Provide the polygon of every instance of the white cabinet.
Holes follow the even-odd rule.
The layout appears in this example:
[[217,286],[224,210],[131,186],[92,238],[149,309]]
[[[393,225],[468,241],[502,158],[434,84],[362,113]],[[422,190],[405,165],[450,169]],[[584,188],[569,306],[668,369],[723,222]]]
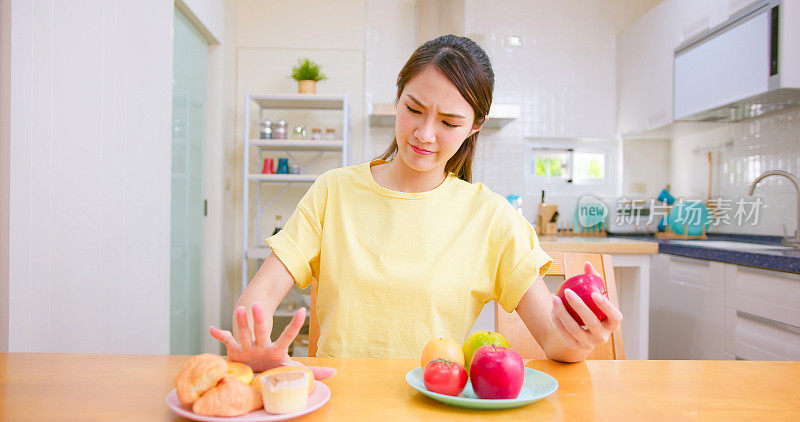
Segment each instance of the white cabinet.
[[620,33],[618,40],[618,133],[625,136],[664,126],[672,122],[673,52],[680,39],[676,28],[677,12],[674,2],[666,0],[659,3],[629,27]]
[[718,262],[660,254],[653,257],[650,297],[650,359],[735,359],[758,360],[800,360],[800,275]]
[[661,254],[654,256],[650,295],[650,359],[725,359],[724,348],[724,310],[725,306],[724,277],[724,263]]
[[753,0],[663,0],[619,34],[617,51],[618,109],[618,133],[624,137],[664,127],[673,123],[673,64],[675,48],[684,42],[726,21],[733,15],[757,2]]
[[726,264],[725,269],[726,310],[725,351],[739,359],[758,360],[800,360],[800,275],[735,265]]
[[760,0],[672,0],[670,6],[675,9],[675,16],[677,25],[676,29],[679,36],[678,45],[713,28],[727,20],[734,14]]

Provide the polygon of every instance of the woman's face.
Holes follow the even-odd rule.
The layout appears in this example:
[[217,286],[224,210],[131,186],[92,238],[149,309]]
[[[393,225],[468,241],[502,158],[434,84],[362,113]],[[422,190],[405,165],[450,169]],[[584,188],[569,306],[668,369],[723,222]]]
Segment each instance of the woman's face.
[[474,113],[472,108],[452,83],[433,66],[429,66],[410,80],[406,85],[397,104],[396,122],[395,129],[400,163],[418,172],[435,172],[443,174],[445,164],[458,150],[464,140],[481,127],[473,128]]

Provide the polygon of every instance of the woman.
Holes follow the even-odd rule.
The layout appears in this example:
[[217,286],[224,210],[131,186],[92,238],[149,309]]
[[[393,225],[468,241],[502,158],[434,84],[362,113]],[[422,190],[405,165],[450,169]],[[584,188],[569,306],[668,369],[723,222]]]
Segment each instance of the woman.
[[[479,132],[486,120],[492,100],[494,76],[489,59],[481,48],[468,38],[446,35],[426,43],[414,52],[398,76],[397,110],[394,141],[380,160],[326,172],[309,189],[282,231],[267,240],[272,252],[241,296],[235,312],[235,334],[211,327],[211,335],[225,344],[231,360],[245,362],[258,371],[282,365],[298,364],[290,359],[286,351],[305,320],[305,309],[299,310],[278,340],[270,342],[271,315],[294,283],[304,289],[314,276],[318,281],[317,312],[320,328],[317,356],[354,357],[418,357],[427,341],[438,336],[465,340],[484,304],[494,299],[508,312],[516,310],[550,359],[573,362],[583,360],[595,346],[606,342],[623,317],[609,301],[598,294],[593,300],[609,317],[602,324],[573,291],[566,296],[586,324],[585,330],[569,315],[560,299],[548,291],[542,279],[553,260],[541,249],[533,227],[501,197],[479,183],[471,184],[471,166]],[[319,380],[333,374],[331,368],[311,368]],[[588,262],[586,271],[595,271]]]

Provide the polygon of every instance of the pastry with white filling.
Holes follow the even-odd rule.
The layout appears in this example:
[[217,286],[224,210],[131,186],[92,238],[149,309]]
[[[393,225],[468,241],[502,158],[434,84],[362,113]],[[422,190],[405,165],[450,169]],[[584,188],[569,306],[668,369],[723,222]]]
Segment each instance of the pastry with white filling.
[[308,403],[309,377],[307,372],[300,370],[295,371],[289,371],[267,375],[260,378],[262,399],[265,411],[274,414],[283,414],[296,412],[305,409]]

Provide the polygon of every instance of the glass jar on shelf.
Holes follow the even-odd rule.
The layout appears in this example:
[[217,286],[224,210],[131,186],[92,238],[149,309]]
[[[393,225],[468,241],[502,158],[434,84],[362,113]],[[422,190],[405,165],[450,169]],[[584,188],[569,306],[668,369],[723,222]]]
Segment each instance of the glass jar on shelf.
[[261,122],[260,127],[260,139],[273,139],[273,122],[268,119],[266,119]]
[[331,128],[327,128],[329,129],[326,129],[325,140],[336,140],[337,138],[336,132],[335,129]]
[[305,127],[303,126],[296,126],[293,130],[291,139],[298,140],[303,140],[307,139],[307,131]]
[[287,139],[288,132],[287,123],[285,120],[281,119],[276,123],[273,132],[274,139],[284,140]]
[[314,128],[312,129],[311,138],[313,140],[321,140],[322,138],[322,132],[320,128]]

